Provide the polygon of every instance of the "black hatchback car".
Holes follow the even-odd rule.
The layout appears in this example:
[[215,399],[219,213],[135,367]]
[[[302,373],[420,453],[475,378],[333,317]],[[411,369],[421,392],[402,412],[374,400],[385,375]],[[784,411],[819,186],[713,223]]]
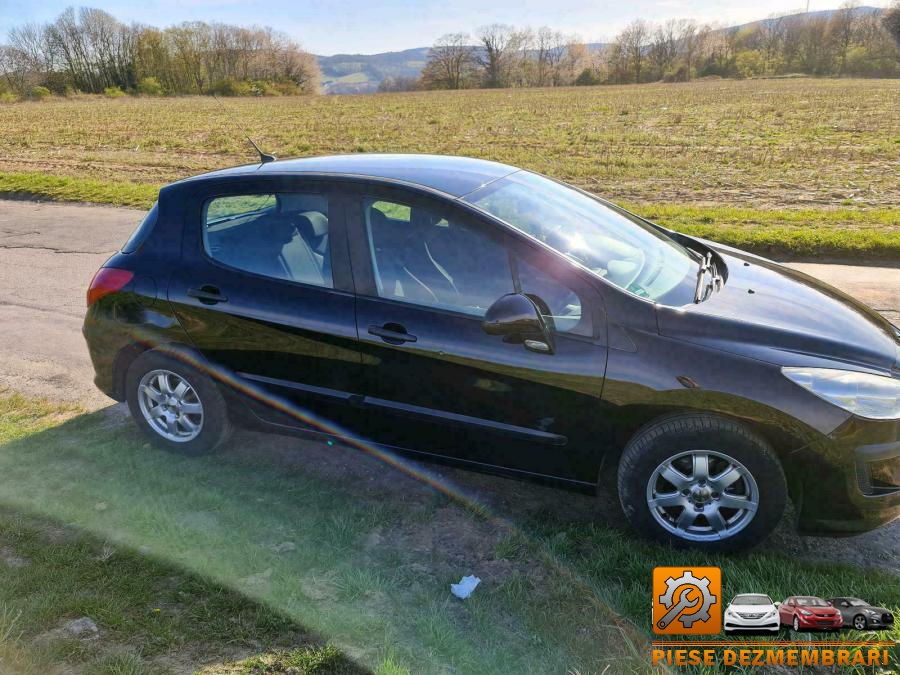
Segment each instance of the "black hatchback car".
[[641,532],[658,539],[708,548],[735,548],[756,543],[778,523],[790,496],[802,531],[841,534],[871,529],[900,515],[900,331],[880,315],[827,285],[765,259],[667,230],[575,188],[515,167],[476,159],[408,155],[351,155],[263,163],[210,173],[168,185],[130,241],[99,270],[90,287],[84,329],[100,390],[128,403],[135,421],[158,446],[192,455],[212,451],[226,439],[234,423],[345,436],[470,467],[587,490],[616,485],[625,517]]

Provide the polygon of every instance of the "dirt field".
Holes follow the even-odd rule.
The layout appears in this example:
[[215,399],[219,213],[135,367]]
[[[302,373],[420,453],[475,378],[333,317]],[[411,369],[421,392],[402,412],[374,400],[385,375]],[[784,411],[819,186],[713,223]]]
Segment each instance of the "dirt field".
[[846,252],[900,260],[900,80],[794,80],[708,81],[691,84],[418,93],[360,96],[213,100],[209,98],[56,100],[0,106],[0,191],[23,191],[76,201],[95,201],[146,206],[160,184],[203,171],[254,160],[237,124],[247,129],[265,149],[281,157],[373,151],[461,154],[498,160],[553,175],[633,207],[644,215],[685,231],[759,249],[785,250],[809,257]]

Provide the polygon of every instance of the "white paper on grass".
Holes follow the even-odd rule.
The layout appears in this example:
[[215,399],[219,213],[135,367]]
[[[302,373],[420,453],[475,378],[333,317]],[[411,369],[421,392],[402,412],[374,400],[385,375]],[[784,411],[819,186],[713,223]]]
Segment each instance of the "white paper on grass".
[[452,594],[458,598],[463,599],[468,598],[481,581],[478,577],[471,575],[462,577],[462,578],[458,584],[450,584]]

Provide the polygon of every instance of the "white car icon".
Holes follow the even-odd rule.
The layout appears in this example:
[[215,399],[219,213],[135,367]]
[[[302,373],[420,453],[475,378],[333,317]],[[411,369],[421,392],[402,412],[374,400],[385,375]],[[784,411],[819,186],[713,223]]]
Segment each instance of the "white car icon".
[[737,630],[749,630],[779,632],[780,622],[777,604],[766,594],[742,594],[734,597],[727,607],[724,613],[724,629],[727,634]]

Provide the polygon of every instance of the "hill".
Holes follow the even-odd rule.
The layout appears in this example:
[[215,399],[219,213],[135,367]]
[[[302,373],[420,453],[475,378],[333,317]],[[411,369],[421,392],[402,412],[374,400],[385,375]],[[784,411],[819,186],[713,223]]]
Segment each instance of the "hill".
[[[371,93],[377,91],[380,82],[389,77],[418,78],[426,62],[429,47],[420,47],[399,51],[395,51],[372,54],[338,54],[330,56],[317,56],[323,79],[324,93],[339,94]],[[829,18],[836,10],[831,9],[796,14],[783,17],[788,20],[796,20],[805,15],[823,18]],[[767,18],[722,29],[727,30],[748,28],[773,20]],[[862,6],[855,9],[859,13],[873,13],[883,11],[877,7]],[[588,48],[594,50],[601,49],[605,43],[589,43]]]

